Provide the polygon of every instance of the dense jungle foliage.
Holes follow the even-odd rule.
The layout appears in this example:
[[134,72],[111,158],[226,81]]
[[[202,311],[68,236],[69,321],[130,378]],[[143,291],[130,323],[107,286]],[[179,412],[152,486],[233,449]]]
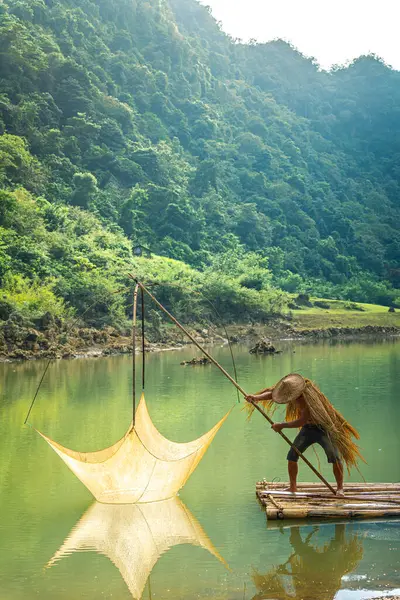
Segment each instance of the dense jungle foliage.
[[[15,311],[33,318],[45,312],[60,316],[76,313],[92,325],[123,324],[130,304],[129,294],[115,294],[131,271],[158,283],[158,294],[182,318],[195,318],[208,307],[202,293],[219,305],[227,319],[262,319],[285,308],[287,292],[310,292],[315,295],[386,304],[399,303],[400,261],[400,75],[374,56],[362,56],[349,66],[325,72],[283,41],[246,45],[225,35],[207,8],[192,0],[4,0],[0,5],[0,269],[1,288],[0,319],[8,318]],[[133,248],[140,244],[151,250],[154,258],[134,258]]]

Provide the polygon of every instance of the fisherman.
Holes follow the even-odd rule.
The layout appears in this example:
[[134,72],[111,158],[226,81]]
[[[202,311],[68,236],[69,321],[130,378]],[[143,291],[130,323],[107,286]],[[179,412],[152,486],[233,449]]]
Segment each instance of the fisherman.
[[[349,470],[351,466],[357,466],[358,457],[362,459],[357,446],[350,437],[360,438],[358,433],[332,405],[314,383],[298,374],[289,374],[280,380],[276,385],[246,397],[247,402],[261,402],[266,410],[272,412],[277,404],[287,404],[285,422],[272,424],[272,429],[277,432],[281,432],[285,428],[301,428],[293,443],[297,450],[302,453],[313,444],[317,443],[324,449],[328,462],[333,465],[333,472],[337,485],[337,495],[343,495],[343,460]],[[287,456],[290,485],[288,491],[295,493],[297,489],[298,461],[299,456],[292,446]],[[255,409],[251,403],[248,407],[250,413]]]

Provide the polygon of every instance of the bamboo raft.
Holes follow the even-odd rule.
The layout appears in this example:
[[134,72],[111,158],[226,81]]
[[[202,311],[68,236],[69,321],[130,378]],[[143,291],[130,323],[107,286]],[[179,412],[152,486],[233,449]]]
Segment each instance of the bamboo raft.
[[256,495],[261,504],[265,509],[267,520],[300,519],[368,519],[393,518],[400,517],[400,483],[346,483],[344,496],[336,496],[329,492],[322,483],[299,483],[296,495],[284,490],[288,487],[288,483],[277,483],[261,481],[256,484]]

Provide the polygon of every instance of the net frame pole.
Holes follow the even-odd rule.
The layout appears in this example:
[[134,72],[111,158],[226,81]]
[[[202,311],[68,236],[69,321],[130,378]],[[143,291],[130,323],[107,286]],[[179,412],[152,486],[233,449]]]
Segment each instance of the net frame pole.
[[136,332],[137,310],[137,299],[139,287],[139,283],[136,283],[133,294],[133,308],[132,331],[132,413],[132,421],[134,427],[135,425],[136,401]]

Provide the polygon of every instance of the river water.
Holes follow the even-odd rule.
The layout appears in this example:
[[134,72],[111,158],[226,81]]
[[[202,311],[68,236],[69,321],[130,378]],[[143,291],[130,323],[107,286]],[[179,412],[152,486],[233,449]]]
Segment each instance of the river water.
[[[181,351],[155,353],[147,357],[146,398],[153,423],[169,439],[189,442],[213,426],[232,405],[237,405],[175,503],[143,507],[99,505],[35,431],[34,426],[67,447],[93,451],[112,444],[123,435],[131,419],[131,358],[123,356],[52,362],[30,418],[31,428],[22,424],[45,363],[1,364],[0,477],[0,600],[46,600],[105,599],[126,600],[139,595],[156,600],[211,599],[216,600],[271,599],[344,600],[374,598],[400,589],[400,522],[294,523],[268,524],[255,498],[255,482],[261,478],[286,480],[286,445],[258,413],[248,422],[232,386],[213,366],[183,367],[179,362],[199,354],[191,347]],[[306,344],[281,342],[281,355],[259,357],[249,354],[246,347],[234,346],[240,384],[250,393],[271,384],[288,372],[297,371],[315,380],[330,399],[360,431],[363,452],[368,464],[361,469],[367,481],[394,482],[400,481],[400,445],[398,432],[400,420],[400,341],[390,340],[365,343]],[[212,353],[228,370],[232,370],[228,348],[213,346]],[[304,465],[300,466],[300,480],[315,480]],[[332,479],[330,470],[318,450],[324,475]],[[315,463],[316,457],[310,449],[307,456]],[[355,481],[360,477],[355,472],[349,479]]]

